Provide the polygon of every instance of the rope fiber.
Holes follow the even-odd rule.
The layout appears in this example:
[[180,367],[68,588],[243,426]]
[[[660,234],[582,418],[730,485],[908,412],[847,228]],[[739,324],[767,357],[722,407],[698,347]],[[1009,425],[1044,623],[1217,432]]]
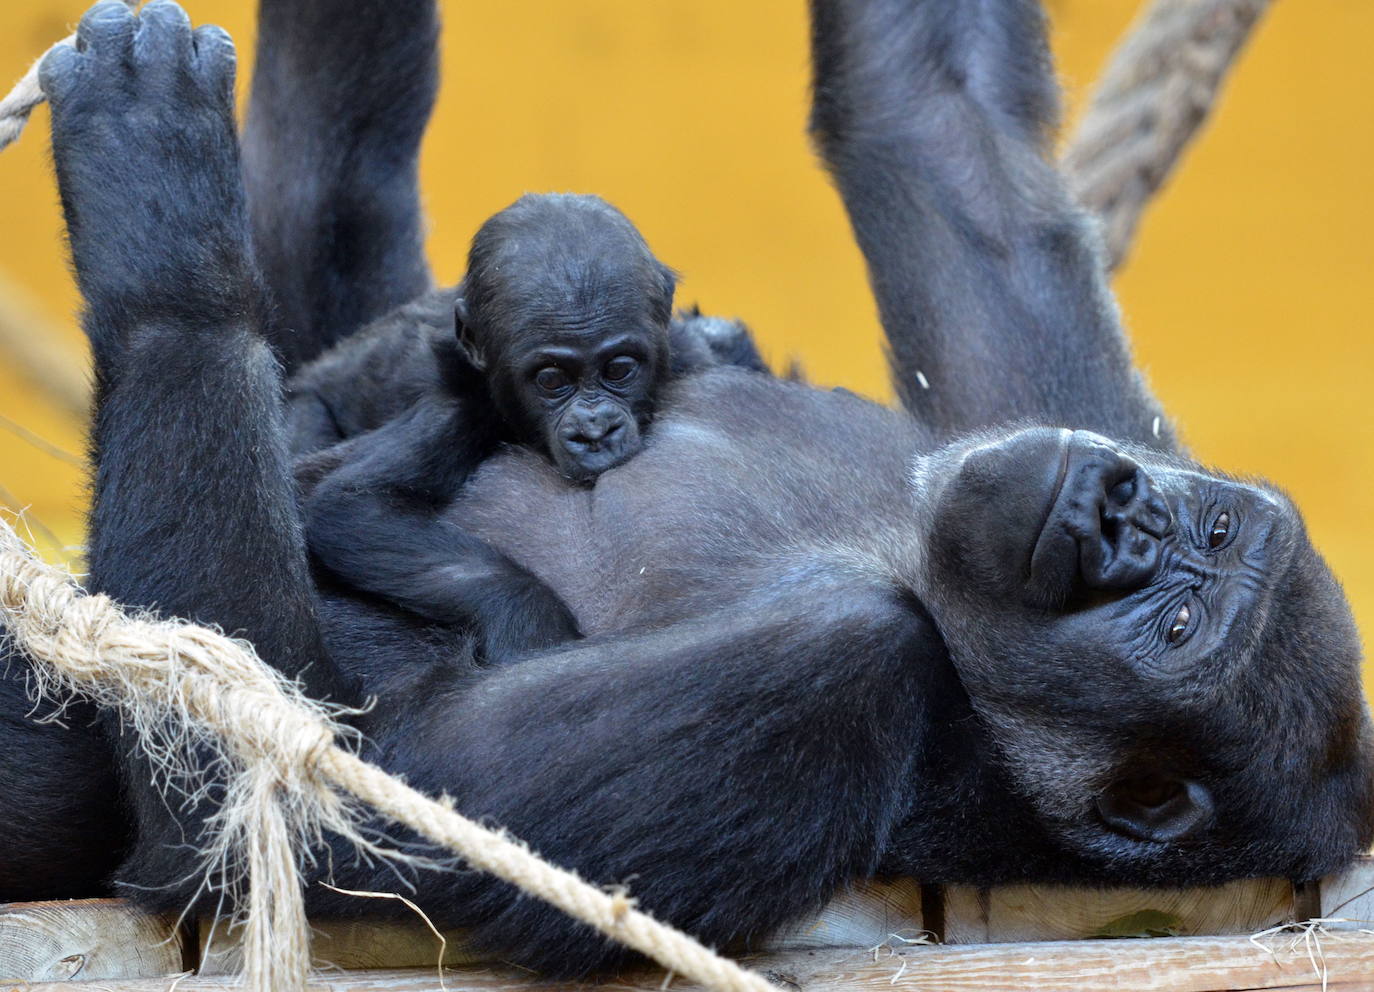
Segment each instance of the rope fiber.
[[[164,786],[177,786],[195,797],[212,777],[222,782],[225,798],[210,820],[204,853],[206,877],[247,884],[242,907],[245,972],[250,987],[265,992],[303,991],[310,971],[309,935],[298,860],[329,831],[346,837],[369,855],[416,861],[359,833],[366,805],[463,857],[466,861],[546,901],[600,933],[651,958],[670,971],[722,992],[771,992],[770,983],[642,911],[622,892],[607,892],[546,861],[511,836],[486,828],[458,813],[449,801],[434,801],[339,745],[336,716],[258,658],[250,645],[188,622],[126,613],[107,597],[83,592],[68,573],[37,558],[6,521],[0,520],[0,618],[11,642],[33,660],[39,693],[55,700],[77,692],[119,712],[159,771]],[[196,772],[185,757],[196,744],[216,755],[209,771]]]

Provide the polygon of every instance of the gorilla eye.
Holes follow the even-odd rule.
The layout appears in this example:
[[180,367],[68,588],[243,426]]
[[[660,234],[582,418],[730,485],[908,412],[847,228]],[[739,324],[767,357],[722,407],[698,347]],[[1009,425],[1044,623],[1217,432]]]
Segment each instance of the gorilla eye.
[[563,370],[553,365],[539,370],[535,377],[535,383],[542,390],[548,393],[555,393],[566,389],[570,384],[570,379]]
[[618,356],[607,363],[603,372],[603,377],[610,382],[622,382],[630,378],[638,368],[638,361],[628,356]]
[[1230,531],[1231,519],[1228,512],[1222,511],[1215,519],[1208,535],[1208,548],[1213,549],[1219,548],[1226,541]]
[[1191,619],[1191,612],[1189,606],[1185,604],[1176,613],[1167,632],[1167,639],[1169,643],[1174,644],[1180,642],[1188,632]]

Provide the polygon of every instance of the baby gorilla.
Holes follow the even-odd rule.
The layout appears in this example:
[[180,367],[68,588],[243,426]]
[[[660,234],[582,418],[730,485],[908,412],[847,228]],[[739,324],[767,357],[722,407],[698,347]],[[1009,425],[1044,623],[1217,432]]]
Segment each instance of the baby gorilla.
[[653,256],[636,228],[614,207],[594,196],[528,195],[486,221],[471,244],[468,272],[455,308],[460,344],[474,367],[484,374],[490,398],[508,440],[542,451],[568,479],[584,483],[638,453],[669,365],[669,329],[676,275]]
[[[449,628],[473,632],[479,659],[495,663],[577,636],[576,622],[555,593],[514,562],[441,516],[480,464],[503,444],[525,446],[546,456],[565,478],[583,485],[639,452],[665,382],[709,365],[732,364],[758,370],[765,368],[743,325],[690,312],[672,315],[676,275],[654,257],[639,232],[622,213],[596,196],[528,194],[484,223],[471,244],[468,271],[454,302],[457,335],[432,348],[439,385],[378,428],[335,445],[313,460],[313,478],[303,477],[308,544],[324,578],[364,592]],[[353,365],[402,347],[429,354],[420,342],[399,342],[365,334],[342,358]],[[374,371],[370,392],[384,393],[393,385],[391,373]]]

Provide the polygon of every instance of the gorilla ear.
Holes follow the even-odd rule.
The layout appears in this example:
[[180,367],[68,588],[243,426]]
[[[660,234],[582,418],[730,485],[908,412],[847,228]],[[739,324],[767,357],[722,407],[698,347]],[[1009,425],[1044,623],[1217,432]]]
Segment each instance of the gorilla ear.
[[662,307],[661,320],[665,324],[671,319],[673,302],[679,274],[659,261],[658,266],[661,283],[662,298]]
[[468,361],[479,371],[486,371],[486,360],[472,331],[469,320],[467,303],[464,296],[460,295],[456,298],[454,307],[455,321],[455,332],[461,349]]

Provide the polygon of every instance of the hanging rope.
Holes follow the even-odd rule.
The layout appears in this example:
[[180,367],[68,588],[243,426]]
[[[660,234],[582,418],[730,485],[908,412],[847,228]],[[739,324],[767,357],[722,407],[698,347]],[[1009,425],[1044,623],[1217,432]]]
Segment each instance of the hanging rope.
[[[639,910],[623,892],[607,892],[542,859],[512,837],[484,827],[420,793],[335,743],[341,731],[332,713],[260,660],[249,645],[187,622],[123,613],[108,597],[84,593],[68,574],[38,559],[6,522],[0,519],[0,619],[13,643],[33,660],[40,691],[51,699],[77,692],[121,713],[166,783],[179,784],[193,795],[215,780],[225,797],[208,824],[205,873],[230,887],[246,881],[247,897],[242,903],[245,968],[250,987],[265,992],[304,990],[310,966],[309,939],[298,860],[328,832],[341,835],[372,856],[414,860],[361,835],[359,826],[366,814],[361,802],[463,857],[467,862],[541,898],[602,934],[650,957],[669,970],[721,992],[773,992],[770,983]],[[188,768],[186,755],[197,745],[211,749],[213,775]]]
[[1083,206],[1101,218],[1110,269],[1116,269],[1126,257],[1144,209],[1166,181],[1214,107],[1231,66],[1271,0],[1155,0],[1143,12],[1113,54],[1062,161],[1067,180]]

